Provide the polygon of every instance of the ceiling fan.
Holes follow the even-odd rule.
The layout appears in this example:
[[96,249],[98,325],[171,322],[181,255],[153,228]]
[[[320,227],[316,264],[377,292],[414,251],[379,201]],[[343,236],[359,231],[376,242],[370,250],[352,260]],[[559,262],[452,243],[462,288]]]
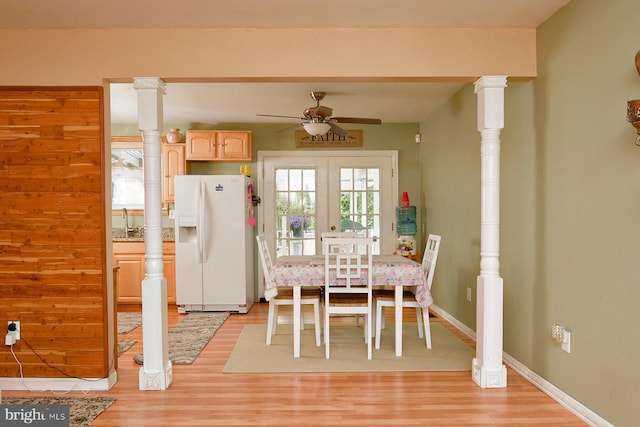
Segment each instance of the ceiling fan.
[[287,116],[263,114],[256,114],[259,116],[272,117],[289,118],[302,120],[302,122],[278,131],[281,132],[289,131],[302,126],[306,132],[313,136],[324,135],[330,130],[335,134],[345,136],[348,132],[336,124],[339,123],[376,124],[381,124],[381,119],[345,117],[332,117],[332,108],[320,105],[320,101],[325,97],[326,93],[319,91],[312,91],[310,94],[311,98],[316,101],[316,106],[305,109],[303,113],[303,117]]

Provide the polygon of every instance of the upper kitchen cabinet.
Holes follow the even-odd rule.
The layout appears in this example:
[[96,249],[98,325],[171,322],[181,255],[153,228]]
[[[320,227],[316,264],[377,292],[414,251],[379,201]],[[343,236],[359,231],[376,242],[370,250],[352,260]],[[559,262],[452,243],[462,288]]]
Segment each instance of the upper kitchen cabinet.
[[175,192],[174,177],[177,175],[189,174],[188,166],[185,157],[186,145],[183,143],[162,143],[162,174],[163,178],[162,189],[162,199],[163,203],[175,202]]
[[215,161],[243,161],[247,162],[252,160],[252,131],[227,131],[199,130],[188,130],[186,133],[186,160]]

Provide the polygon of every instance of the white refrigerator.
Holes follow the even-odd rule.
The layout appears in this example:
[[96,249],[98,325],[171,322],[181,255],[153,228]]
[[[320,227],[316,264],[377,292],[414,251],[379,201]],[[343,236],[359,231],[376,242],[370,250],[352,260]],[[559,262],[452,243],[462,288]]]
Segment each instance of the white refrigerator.
[[176,303],[180,313],[195,311],[234,311],[246,314],[254,302],[253,263],[253,227],[247,223],[251,205],[249,192],[250,178],[243,175],[180,175],[175,177],[175,203]]

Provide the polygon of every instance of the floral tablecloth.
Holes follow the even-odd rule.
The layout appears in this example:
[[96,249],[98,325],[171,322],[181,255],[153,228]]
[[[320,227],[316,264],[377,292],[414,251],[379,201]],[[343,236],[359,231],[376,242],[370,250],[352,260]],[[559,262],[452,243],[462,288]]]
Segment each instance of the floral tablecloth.
[[[415,287],[416,300],[423,307],[428,307],[433,301],[425,279],[421,264],[403,257],[395,255],[381,255],[373,257],[373,286],[406,286]],[[325,282],[324,256],[285,256],[277,259],[272,270],[270,280],[266,281],[265,298],[269,300],[277,295],[277,286],[324,286]],[[367,279],[366,270],[363,279]]]

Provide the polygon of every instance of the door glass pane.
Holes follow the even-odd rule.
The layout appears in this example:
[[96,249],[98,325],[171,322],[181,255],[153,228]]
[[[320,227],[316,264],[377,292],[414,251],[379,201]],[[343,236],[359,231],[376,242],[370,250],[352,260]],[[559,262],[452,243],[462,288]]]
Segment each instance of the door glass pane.
[[[368,237],[380,237],[380,173],[378,168],[340,168],[341,181],[340,186],[340,207],[341,232],[350,231]],[[375,240],[374,245],[374,254],[380,254],[379,241]]]
[[276,180],[276,257],[287,255],[315,255],[317,214],[316,209],[316,198],[317,194],[316,183],[316,170],[312,168],[277,168],[275,172]]

